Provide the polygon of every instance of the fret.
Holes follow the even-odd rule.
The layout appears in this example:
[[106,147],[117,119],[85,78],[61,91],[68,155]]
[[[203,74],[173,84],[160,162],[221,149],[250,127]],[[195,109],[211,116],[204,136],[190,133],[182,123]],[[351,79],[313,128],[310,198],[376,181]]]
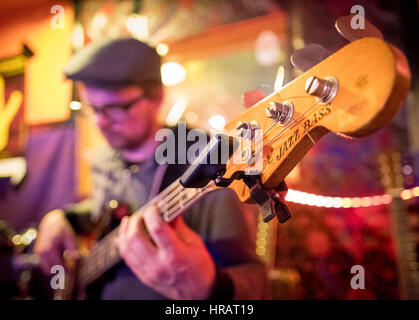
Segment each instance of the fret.
[[[161,207],[162,205],[163,209],[164,207],[169,208],[174,204],[177,204],[179,200],[182,200],[182,198],[185,194],[185,191],[180,191],[179,193],[168,202],[163,202],[165,201],[160,202],[159,205],[162,203]],[[186,194],[187,196],[187,192],[186,190]]]
[[[85,287],[99,278],[104,273],[121,261],[121,258],[114,240],[117,236],[119,227],[117,227],[92,247],[87,256],[80,259],[78,270],[78,281],[81,288]],[[214,183],[210,183],[205,187],[201,189],[195,189],[185,188],[176,180],[148,203],[135,214],[143,214],[146,208],[153,205],[157,207],[163,220],[168,223],[181,214],[205,194],[215,189]]]

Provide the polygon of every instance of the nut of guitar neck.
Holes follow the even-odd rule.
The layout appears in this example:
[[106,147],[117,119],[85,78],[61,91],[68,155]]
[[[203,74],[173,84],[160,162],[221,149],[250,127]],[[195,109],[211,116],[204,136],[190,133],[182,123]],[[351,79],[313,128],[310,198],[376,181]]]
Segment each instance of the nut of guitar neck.
[[314,76],[307,79],[305,87],[305,91],[310,95],[318,97],[321,102],[325,104],[329,103],[333,100],[337,93],[339,84],[338,80],[334,77],[326,77],[324,80]]

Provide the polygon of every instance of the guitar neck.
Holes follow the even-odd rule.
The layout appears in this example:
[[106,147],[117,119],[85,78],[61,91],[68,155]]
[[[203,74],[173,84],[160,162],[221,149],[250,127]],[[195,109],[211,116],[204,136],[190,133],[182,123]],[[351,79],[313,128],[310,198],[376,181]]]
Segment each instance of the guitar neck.
[[[93,282],[111,268],[121,261],[121,257],[116,246],[114,241],[118,234],[118,228],[116,228],[94,245],[86,256],[81,259],[78,264],[77,277],[77,282],[79,287],[83,288]],[[213,191],[216,187],[214,183],[209,183],[205,188],[185,188],[180,184],[178,179],[169,186],[163,191],[151,200],[143,207],[134,214],[143,215],[147,208],[154,206],[158,209],[163,220],[167,223],[179,216],[194,203],[207,193]]]

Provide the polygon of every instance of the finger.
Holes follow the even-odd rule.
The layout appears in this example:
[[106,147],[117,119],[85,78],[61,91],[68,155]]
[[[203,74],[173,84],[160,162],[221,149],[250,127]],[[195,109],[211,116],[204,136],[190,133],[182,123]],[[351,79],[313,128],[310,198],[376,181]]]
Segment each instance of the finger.
[[150,242],[155,246],[155,245],[148,232],[146,227],[143,214],[136,216],[135,219],[134,226],[136,226],[136,228],[135,232],[136,232],[142,237]]
[[40,266],[41,269],[44,274],[49,274],[50,272],[51,264],[48,259],[48,257],[42,254],[38,254],[39,258],[39,262]]
[[49,274],[52,266],[56,265],[60,265],[63,266],[64,264],[62,258],[61,253],[58,249],[51,248],[50,250],[42,252],[43,253],[39,254],[40,259],[40,263],[42,271],[46,274]]
[[62,258],[61,251],[58,247],[54,246],[47,245],[46,241],[42,237],[35,242],[34,252],[39,256],[39,261],[42,271],[46,273],[49,273],[52,266],[56,264],[62,264]]
[[201,239],[198,234],[189,227],[184,221],[182,217],[177,217],[179,218],[175,218],[176,222],[174,225],[174,229],[179,238],[185,243],[191,245],[193,245],[201,241]]
[[125,253],[130,253],[134,254],[138,262],[139,263],[143,265],[148,262],[154,257],[157,251],[156,247],[153,246],[149,241],[149,240],[146,241],[137,236],[137,237],[131,239],[126,245],[126,249]]
[[138,235],[137,236],[144,239],[146,242],[146,240],[150,241],[147,231],[145,227],[143,219],[143,215],[135,215],[137,216],[133,216],[128,219],[127,220],[126,232],[126,236],[131,237]]
[[156,249],[148,242],[141,241],[138,237],[127,241],[130,242],[123,243],[128,240],[125,237],[120,239],[117,243],[121,256],[129,268],[142,280],[142,277],[145,277],[148,271],[154,268],[156,264],[155,261],[155,254]]
[[151,237],[158,247],[162,249],[171,249],[177,243],[178,239],[174,230],[161,219],[159,213],[155,207],[152,207],[144,213],[144,221],[148,231]]
[[149,285],[148,281],[146,280],[150,277],[148,276],[153,267],[154,266],[149,265],[150,260],[148,259],[144,261],[140,260],[136,253],[133,251],[128,251],[123,257],[124,261],[126,264],[136,275],[144,284]]
[[116,244],[118,248],[120,253],[123,253],[121,252],[125,251],[125,245],[127,242],[124,238],[126,234],[128,219],[128,217],[124,217],[121,221],[121,222],[118,229],[118,234],[116,238],[115,239],[115,244]]
[[66,232],[64,235],[63,240],[65,248],[65,249],[70,250],[74,250],[76,249],[75,240],[74,234],[71,232]]
[[64,235],[64,240],[63,238],[65,252],[64,253],[67,258],[74,259],[78,258],[79,256],[78,250],[76,249],[75,240],[74,234],[71,232],[69,232]]
[[142,216],[132,216],[134,217],[127,218],[122,230],[120,231],[122,232],[119,242],[121,252],[133,251],[136,253],[140,254],[142,258],[147,255],[151,255],[155,252],[155,248],[151,242],[148,236],[144,233],[142,225]]
[[142,215],[138,215],[138,218],[134,219],[132,223],[135,228],[135,239],[133,243],[137,250],[143,255],[150,255],[154,254],[157,250],[156,245],[148,232],[146,227],[145,225],[144,216]]
[[54,248],[50,251],[49,260],[51,264],[51,267],[55,265],[59,265],[64,266],[65,264],[63,258],[63,251],[58,248]]
[[126,217],[123,217],[119,226],[118,231],[118,237],[123,236],[125,233],[126,235],[127,224],[128,226],[128,219],[130,218]]

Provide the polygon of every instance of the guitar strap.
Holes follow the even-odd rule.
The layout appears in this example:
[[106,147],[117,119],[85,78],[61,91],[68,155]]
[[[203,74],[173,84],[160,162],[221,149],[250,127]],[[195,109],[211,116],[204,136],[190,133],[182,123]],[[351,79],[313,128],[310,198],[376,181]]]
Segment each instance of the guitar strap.
[[[182,175],[189,167],[190,163],[180,164],[178,156],[178,150],[179,146],[178,141],[178,127],[169,127],[173,131],[175,135],[175,164],[168,164],[163,175],[158,192],[161,192],[167,187],[174,181],[182,176]],[[186,152],[188,151],[189,147],[195,143],[195,141],[186,141]],[[186,137],[190,130],[189,128],[186,128]],[[209,136],[207,136],[207,144],[209,141]]]

